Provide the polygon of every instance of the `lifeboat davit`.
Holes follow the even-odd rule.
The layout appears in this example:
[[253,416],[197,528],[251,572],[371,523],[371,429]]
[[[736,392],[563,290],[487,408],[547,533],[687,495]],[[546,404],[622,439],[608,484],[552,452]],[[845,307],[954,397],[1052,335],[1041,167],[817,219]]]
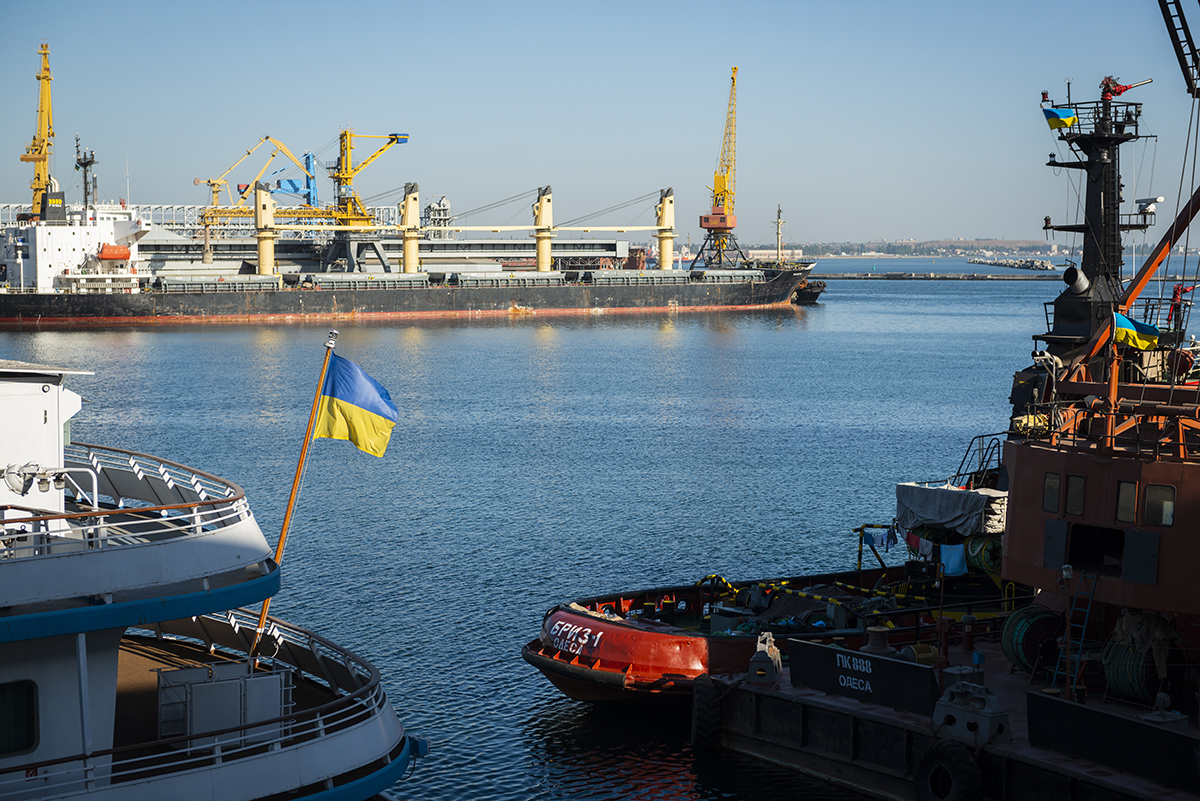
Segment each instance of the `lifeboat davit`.
[[129,247],[111,244],[103,244],[98,255],[99,260],[127,260],[131,257]]

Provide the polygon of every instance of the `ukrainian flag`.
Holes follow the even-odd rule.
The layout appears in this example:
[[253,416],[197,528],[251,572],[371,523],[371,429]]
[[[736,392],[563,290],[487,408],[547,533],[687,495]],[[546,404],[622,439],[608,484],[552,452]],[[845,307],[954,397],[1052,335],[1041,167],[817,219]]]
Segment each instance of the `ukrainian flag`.
[[385,388],[353,362],[331,353],[330,364],[321,392],[313,438],[327,438],[349,440],[362,451],[380,457],[384,455],[394,426],[398,418],[398,411]]
[[1147,350],[1153,348],[1157,345],[1160,330],[1151,325],[1136,322],[1118,312],[1114,316],[1114,338],[1116,342],[1126,344],[1141,350]]
[[1042,110],[1051,129],[1058,129],[1072,126],[1076,124],[1077,118],[1075,111],[1073,109],[1043,108]]

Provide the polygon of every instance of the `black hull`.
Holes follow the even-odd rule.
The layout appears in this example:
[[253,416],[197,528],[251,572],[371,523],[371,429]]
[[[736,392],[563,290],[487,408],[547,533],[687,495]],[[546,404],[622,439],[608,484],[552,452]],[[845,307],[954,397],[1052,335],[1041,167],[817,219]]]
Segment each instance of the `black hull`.
[[421,317],[490,316],[518,314],[581,314],[758,308],[816,301],[825,288],[824,282],[803,280],[807,271],[768,271],[766,280],[730,282],[695,280],[684,283],[653,283],[630,285],[576,284],[496,287],[439,285],[404,288],[313,289],[292,287],[247,291],[145,291],[138,293],[88,294],[42,294],[0,293],[0,326],[7,328],[42,327],[77,327],[81,325],[240,322],[287,322],[299,319],[325,320]]

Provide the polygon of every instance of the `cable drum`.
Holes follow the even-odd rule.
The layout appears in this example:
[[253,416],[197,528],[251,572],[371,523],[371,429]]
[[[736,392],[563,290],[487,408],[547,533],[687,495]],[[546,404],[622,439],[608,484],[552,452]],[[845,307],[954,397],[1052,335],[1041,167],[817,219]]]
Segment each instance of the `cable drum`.
[[1004,624],[1001,640],[1002,650],[1011,663],[1024,672],[1032,674],[1037,660],[1039,645],[1043,642],[1057,639],[1066,628],[1062,615],[1045,607],[1031,604],[1020,609],[1009,615]]
[[[1149,705],[1153,703],[1160,691],[1171,693],[1173,684],[1180,685],[1185,664],[1184,642],[1180,634],[1159,613],[1145,610],[1130,610],[1120,617],[1100,655],[1102,668],[1110,691],[1124,698]],[[1189,696],[1194,690],[1184,690]]]
[[1101,656],[1102,665],[1109,691],[1124,698],[1149,705],[1154,701],[1158,683],[1156,674],[1151,673],[1154,667],[1150,653],[1139,653],[1135,647],[1130,645],[1122,645],[1110,640],[1105,643]]
[[967,561],[970,568],[990,574],[996,574],[1000,571],[1002,560],[1002,546],[999,537],[980,537],[969,537],[964,542]]

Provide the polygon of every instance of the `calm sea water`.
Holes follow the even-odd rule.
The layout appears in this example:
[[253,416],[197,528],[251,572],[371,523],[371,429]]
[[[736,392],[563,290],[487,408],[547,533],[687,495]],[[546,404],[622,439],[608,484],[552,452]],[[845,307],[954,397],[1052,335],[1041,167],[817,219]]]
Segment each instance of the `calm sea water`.
[[[1028,363],[1032,333],[1045,331],[1042,307],[1060,288],[1053,282],[836,281],[816,307],[752,312],[342,326],[337,349],[387,386],[402,413],[387,456],[377,460],[340,441],[314,443],[273,613],[324,634],[377,663],[405,726],[432,739],[432,754],[398,790],[410,799],[711,799],[846,798],[845,794],[786,771],[728,754],[699,761],[689,748],[687,716],[641,716],[590,708],[562,697],[519,654],[551,604],[591,593],[690,581],[714,572],[741,578],[850,567],[854,554],[852,526],[891,521],[895,482],[945,477],[956,468],[971,437],[1004,429],[1012,372]],[[88,402],[73,425],[75,439],[144,451],[210,471],[243,485],[270,540],[277,536],[324,350],[326,328],[318,326],[218,327],[0,333],[0,357],[94,370],[68,381]]]

